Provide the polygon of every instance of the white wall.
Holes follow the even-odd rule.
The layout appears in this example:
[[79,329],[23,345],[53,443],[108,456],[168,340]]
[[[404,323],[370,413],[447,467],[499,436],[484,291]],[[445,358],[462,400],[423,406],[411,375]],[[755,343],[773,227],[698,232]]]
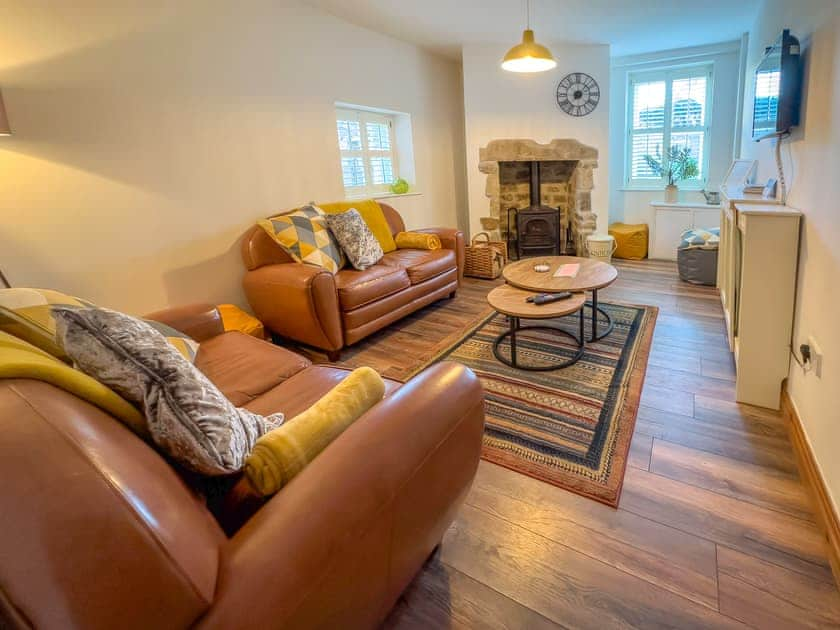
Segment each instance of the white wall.
[[[470,227],[473,234],[480,231],[480,217],[489,215],[489,204],[485,192],[486,175],[478,171],[479,149],[494,139],[526,138],[545,143],[556,138],[572,138],[599,150],[599,163],[594,172],[595,184],[592,194],[593,210],[598,214],[598,230],[606,233],[608,192],[608,135],[610,94],[608,46],[562,44],[542,40],[537,30],[537,40],[549,47],[559,64],[554,70],[535,74],[516,74],[500,69],[501,59],[513,43],[464,46],[463,54],[464,103]],[[578,118],[567,115],[557,106],[555,93],[558,83],[566,74],[577,71],[589,74],[600,84],[601,100],[596,110],[587,116]]]
[[256,218],[309,200],[326,201],[343,198],[334,117],[335,100],[411,113],[418,189],[423,195],[396,200],[410,226],[456,225],[459,212],[466,216],[461,75],[459,65],[388,37],[370,32],[293,1],[256,0],[242,4],[213,0],[124,2],[36,3],[0,0],[5,18],[0,25],[0,82],[15,135],[0,141],[0,266],[16,286],[48,286],[134,313],[197,300],[242,303],[239,237]]
[[[628,73],[659,69],[683,64],[712,63],[714,77],[710,140],[709,144],[710,162],[707,190],[717,190],[732,161],[733,155],[733,141],[736,128],[741,129],[736,115],[740,79],[739,72],[740,42],[728,42],[716,45],[665,51],[659,53],[613,58],[611,63],[610,148],[610,220],[628,223],[652,223],[653,218],[649,202],[664,200],[664,191],[660,188],[653,190],[627,190],[625,186],[626,122]],[[680,190],[680,201],[705,203],[705,199],[699,191]]]
[[840,458],[836,455],[840,440],[840,299],[837,292],[840,281],[840,103],[840,5],[834,0],[800,0],[794,3],[783,0],[767,0],[751,33],[746,82],[742,156],[759,160],[759,181],[776,176],[772,141],[757,143],[750,141],[753,72],[764,51],[786,27],[799,38],[804,50],[806,69],[801,124],[783,145],[787,176],[790,181],[788,204],[804,213],[793,340],[794,348],[813,335],[825,355],[821,379],[813,373],[805,373],[791,360],[788,388],[835,504],[840,500]]

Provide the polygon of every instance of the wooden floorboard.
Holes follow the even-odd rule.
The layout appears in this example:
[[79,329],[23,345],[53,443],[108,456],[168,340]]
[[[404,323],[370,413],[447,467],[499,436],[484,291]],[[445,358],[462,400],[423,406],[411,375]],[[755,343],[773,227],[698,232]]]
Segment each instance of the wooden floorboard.
[[[825,538],[816,526],[810,498],[802,484],[785,424],[778,412],[737,404],[734,399],[734,367],[727,345],[717,290],[679,282],[674,264],[660,261],[618,261],[619,280],[600,294],[601,300],[657,306],[660,310],[619,508],[614,509],[487,462],[481,462],[474,486],[442,546],[404,594],[384,625],[389,628],[466,628],[755,627],[759,628],[840,627],[840,599],[829,568]],[[484,296],[499,282],[467,279],[455,298],[432,305],[343,352],[342,362],[351,366],[369,365],[391,378],[404,379],[463,336],[482,317],[490,313]]]

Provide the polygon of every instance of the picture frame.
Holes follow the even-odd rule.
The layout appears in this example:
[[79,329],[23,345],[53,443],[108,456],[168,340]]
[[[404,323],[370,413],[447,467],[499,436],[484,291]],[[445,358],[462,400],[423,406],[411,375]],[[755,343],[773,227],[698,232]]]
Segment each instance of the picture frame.
[[757,161],[748,159],[734,159],[722,183],[722,188],[729,189],[742,190],[748,183],[752,177],[757,167]]
[[763,189],[762,196],[765,199],[776,199],[777,184],[777,180],[774,178],[769,178]]

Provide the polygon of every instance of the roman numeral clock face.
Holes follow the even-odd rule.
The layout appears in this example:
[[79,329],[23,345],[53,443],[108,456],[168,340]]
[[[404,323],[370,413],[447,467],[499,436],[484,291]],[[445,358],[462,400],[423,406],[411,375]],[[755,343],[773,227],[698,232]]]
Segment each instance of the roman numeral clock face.
[[600,92],[598,84],[590,75],[583,73],[571,73],[560,81],[557,88],[556,97],[558,106],[567,114],[578,117],[590,114],[597,106],[600,99]]

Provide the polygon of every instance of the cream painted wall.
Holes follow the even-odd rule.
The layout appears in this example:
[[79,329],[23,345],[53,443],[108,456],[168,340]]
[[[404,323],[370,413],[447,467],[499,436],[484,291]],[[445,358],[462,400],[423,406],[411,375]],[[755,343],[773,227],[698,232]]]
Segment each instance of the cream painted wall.
[[[739,72],[740,42],[727,42],[722,44],[665,51],[659,53],[613,58],[611,64],[610,149],[610,220],[631,223],[653,223],[650,202],[664,200],[664,190],[629,190],[625,189],[626,121],[628,74],[636,71],[654,70],[677,65],[701,63],[713,63],[714,78],[709,149],[711,157],[707,190],[717,190],[732,161],[734,135],[741,125],[736,113],[740,79]],[[699,191],[680,190],[680,201],[705,203],[705,199]]]
[[[609,90],[609,46],[563,44],[539,40],[550,48],[559,65],[553,71],[530,75],[505,72],[499,67],[500,61],[511,44],[471,45],[463,47],[464,102],[470,227],[473,234],[480,231],[479,217],[489,215],[489,205],[485,193],[486,175],[478,171],[479,149],[493,139],[524,138],[547,142],[555,138],[573,138],[599,150],[599,164],[595,172],[595,185],[592,195],[593,209],[598,214],[598,230],[606,233],[608,192]],[[577,118],[567,115],[557,106],[555,94],[558,82],[567,74],[575,71],[586,72],[595,78],[601,88],[601,101],[593,114]]]
[[760,160],[759,177],[761,182],[776,173],[772,141],[757,143],[750,141],[753,73],[766,45],[771,44],[783,28],[790,28],[803,45],[806,64],[805,88],[801,124],[783,145],[789,188],[788,204],[802,211],[804,215],[802,232],[793,342],[795,348],[812,336],[816,339],[824,354],[822,377],[818,378],[814,372],[805,373],[791,360],[788,388],[836,506],[840,499],[840,459],[836,453],[840,438],[840,358],[840,299],[837,292],[840,278],[840,121],[840,5],[834,0],[803,0],[793,3],[783,0],[767,0],[751,33],[746,81],[742,155]]
[[242,302],[239,238],[257,217],[310,200],[328,201],[343,197],[332,103],[337,100],[407,112],[412,114],[418,195],[394,201],[410,226],[455,225],[465,210],[462,86],[459,65],[388,37],[364,30],[294,1],[255,0],[246,4],[216,1],[110,3],[102,0],[78,4],[2,1],[4,18],[0,27],[0,82],[15,135],[0,141],[0,264],[14,285],[54,287],[114,307],[137,313],[189,301]]

